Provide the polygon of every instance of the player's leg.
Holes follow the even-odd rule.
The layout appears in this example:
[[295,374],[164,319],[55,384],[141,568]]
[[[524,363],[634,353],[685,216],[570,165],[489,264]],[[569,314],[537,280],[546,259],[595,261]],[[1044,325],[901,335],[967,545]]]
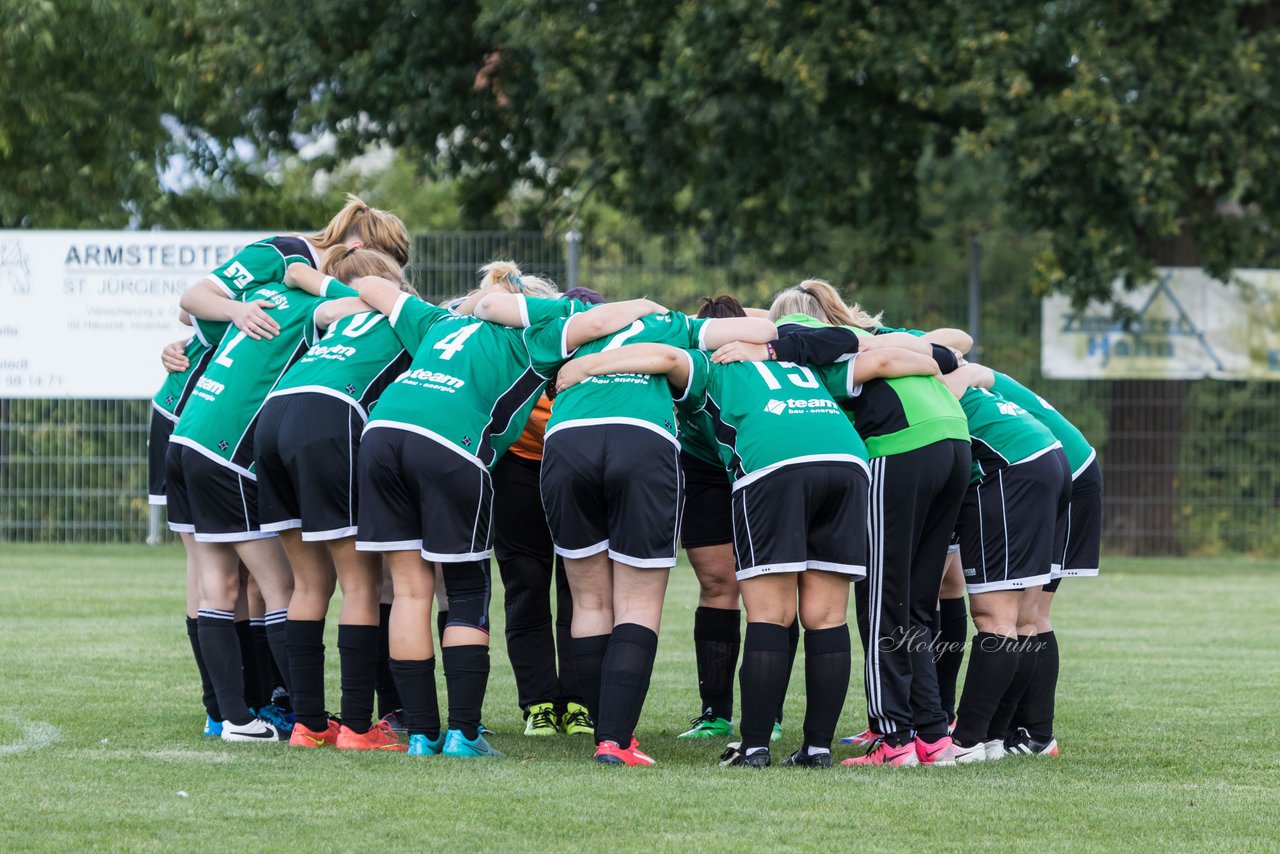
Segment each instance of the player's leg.
[[284,687],[289,690],[288,676],[290,672],[286,637],[288,608],[293,588],[293,574],[287,557],[278,537],[273,535],[265,538],[240,541],[233,544],[237,554],[246,567],[261,594],[265,609],[263,614],[266,636],[274,662],[285,682]]
[[505,593],[505,631],[508,655],[515,676],[518,702],[526,721],[525,735],[553,735],[558,731],[556,653],[551,607],[551,590],[555,569],[555,557],[550,535],[542,509],[539,487],[540,462],[508,453],[499,460],[493,471],[495,532],[494,549]]
[[847,696],[851,669],[851,642],[847,622],[848,602],[852,576],[843,573],[809,570],[799,575],[799,620],[804,629],[806,703],[802,746],[783,764],[807,767],[829,767],[831,763],[831,747],[840,714]]
[[556,708],[561,712],[560,725],[562,731],[571,735],[594,735],[594,722],[589,713],[585,693],[578,675],[576,662],[573,651],[572,623],[575,607],[563,557],[555,556],[556,615],[555,621],[556,651],[558,661],[557,694]]
[[598,720],[601,672],[614,622],[612,563],[604,550],[585,558],[564,558],[565,572],[572,591],[574,606],[571,628],[574,663],[585,705],[593,720]]
[[[743,571],[757,571],[752,576],[740,578],[740,590],[746,614],[746,627],[739,678],[741,698],[740,742],[730,744],[721,758],[721,764],[763,767],[770,763],[769,746],[777,708],[786,690],[791,668],[788,627],[797,621],[797,569],[759,572],[770,567],[766,564],[749,563],[756,557],[751,550],[744,553],[749,564]],[[748,522],[739,509],[741,500],[735,495],[735,530],[744,532]]]
[[955,722],[955,706],[958,675],[964,658],[969,622],[965,599],[965,588],[958,540],[953,540],[948,549],[939,596],[940,630],[935,640],[934,648],[940,700],[952,727]]
[[701,710],[690,729],[678,737],[696,739],[732,736],[734,677],[741,645],[741,615],[732,540],[731,486],[723,466],[709,464],[683,453],[680,458],[685,478],[686,502],[681,531],[682,543],[699,584],[699,598],[694,617],[693,637]]
[[381,628],[382,559],[375,553],[357,551],[354,537],[346,537],[326,542],[337,573],[342,599],[337,636],[341,671],[341,724],[357,736],[367,733],[373,725],[374,700],[377,678],[380,666]]
[[387,721],[390,726],[398,732],[403,732],[403,723],[398,712],[403,708],[389,665],[388,640],[390,615],[394,597],[394,588],[386,562],[382,560],[380,569],[382,580],[378,609],[379,619],[378,661],[376,678],[377,714],[380,719]]
[[286,649],[290,669],[289,680],[290,698],[297,722],[306,727],[309,732],[324,735],[329,727],[329,717],[326,711],[324,684],[324,629],[328,605],[336,586],[336,571],[328,549],[324,543],[304,541],[299,529],[281,530],[279,538],[292,569],[293,585],[285,628]]
[[233,548],[227,544],[192,542],[192,550],[200,576],[201,599],[199,604],[198,631],[200,644],[223,719],[222,737],[227,740],[275,740],[280,734],[270,725],[260,726],[245,701],[241,662],[240,642],[235,630],[234,617],[240,589],[239,560]]

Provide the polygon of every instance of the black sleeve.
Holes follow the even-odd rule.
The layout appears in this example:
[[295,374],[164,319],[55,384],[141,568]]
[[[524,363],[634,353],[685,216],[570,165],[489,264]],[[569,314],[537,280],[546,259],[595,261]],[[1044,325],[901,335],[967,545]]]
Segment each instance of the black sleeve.
[[773,344],[775,354],[778,361],[786,361],[804,365],[828,365],[836,363],[841,357],[858,352],[858,336],[850,330],[840,327],[828,327],[812,328],[794,324],[785,324],[779,328],[779,338]]
[[932,354],[934,359],[937,363],[942,374],[948,374],[957,369],[959,365],[958,360],[954,352],[949,348],[942,345],[932,344]]

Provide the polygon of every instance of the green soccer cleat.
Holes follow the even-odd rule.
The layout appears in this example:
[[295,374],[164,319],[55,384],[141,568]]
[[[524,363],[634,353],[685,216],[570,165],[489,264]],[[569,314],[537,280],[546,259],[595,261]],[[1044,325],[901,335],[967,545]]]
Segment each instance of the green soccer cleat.
[[733,733],[733,722],[727,719],[713,716],[709,709],[700,716],[691,721],[692,728],[676,737],[682,739],[706,739],[731,737]]
[[594,735],[594,723],[585,707],[578,703],[570,702],[566,704],[566,710],[560,721],[560,727],[563,732],[570,735]]
[[529,707],[524,734],[526,736],[553,736],[559,732],[557,717],[552,702],[534,704]]

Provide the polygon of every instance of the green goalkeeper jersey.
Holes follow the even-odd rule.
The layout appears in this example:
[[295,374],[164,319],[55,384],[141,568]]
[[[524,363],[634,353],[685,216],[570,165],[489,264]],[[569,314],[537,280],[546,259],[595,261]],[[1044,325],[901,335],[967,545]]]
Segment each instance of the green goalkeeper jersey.
[[290,263],[300,262],[317,269],[320,264],[313,246],[305,239],[295,236],[275,236],[249,245],[208,275],[208,279],[231,298],[239,298],[247,291],[257,286],[277,284],[283,281],[285,271]]
[[[263,403],[290,365],[303,355],[319,336],[314,326],[314,308],[325,299],[275,283],[253,288],[241,297],[242,301],[268,300],[275,304],[269,315],[280,325],[280,333],[272,339],[254,340],[241,331],[223,338],[202,376],[198,379],[170,441],[188,446],[219,463],[251,477],[254,456],[253,429]],[[356,296],[356,291],[338,284],[330,284],[328,296]]]
[[[665,377],[644,374],[620,373],[590,377],[558,395],[546,431],[547,436],[560,429],[576,426],[611,424],[639,426],[660,433],[675,443],[677,439],[677,425],[670,389]],[[642,317],[618,332],[590,342],[577,349],[572,356],[577,357],[613,350],[629,344],[660,343],[683,349],[701,349],[708,320],[692,318],[676,311]]]
[[975,483],[987,475],[1006,467],[1031,460],[1061,445],[1048,429],[1017,404],[1007,400],[997,393],[981,388],[970,388],[959,401],[967,416],[972,448],[971,483]]
[[332,324],[321,338],[285,374],[269,397],[301,393],[319,393],[339,398],[357,409],[362,418],[368,419],[369,409],[391,382],[409,367],[411,359],[387,317],[378,312],[370,311],[344,317]]
[[520,298],[528,325],[520,330],[456,314],[405,294],[397,304],[389,322],[406,349],[413,354],[411,365],[383,392],[365,428],[390,427],[418,433],[475,460],[480,465],[489,469],[520,435],[547,382],[567,359],[562,353],[562,336],[568,317],[584,308],[582,304],[570,299]]
[[1062,445],[1075,479],[1094,459],[1097,453],[1082,433],[1045,399],[1007,375],[999,372],[993,372],[996,379],[991,390],[1021,407],[1047,428]]
[[737,489],[784,466],[813,462],[848,462],[868,470],[866,446],[835,399],[850,399],[858,391],[853,379],[855,359],[824,367],[805,367],[786,362],[743,362],[721,365],[712,363],[706,352],[686,350],[691,362],[690,383],[677,404],[692,414],[704,412],[712,419],[720,458]]
[[220,321],[207,321],[192,318],[193,334],[183,349],[190,366],[184,371],[168,374],[159,390],[152,400],[153,408],[169,420],[176,422],[181,415],[197,381],[212,359],[212,355],[230,324]]

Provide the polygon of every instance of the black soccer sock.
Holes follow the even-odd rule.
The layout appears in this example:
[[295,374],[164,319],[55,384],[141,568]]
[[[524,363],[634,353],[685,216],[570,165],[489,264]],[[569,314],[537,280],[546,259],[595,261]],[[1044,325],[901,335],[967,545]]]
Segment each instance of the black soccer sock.
[[1052,737],[1056,689],[1059,672],[1059,649],[1055,633],[1051,631],[1037,635],[1035,640],[1038,646],[1037,665],[1029,685],[1015,714],[1015,724],[1026,728],[1033,739],[1047,743]]
[[814,748],[830,750],[838,720],[847,695],[851,669],[851,644],[848,626],[844,625],[805,632],[805,663],[806,709],[803,727],[804,743],[812,755]]
[[789,686],[790,677],[794,667],[794,663],[798,650],[800,634],[800,624],[797,616],[787,628],[788,636],[788,661],[782,694],[779,698],[775,718],[776,722],[781,724],[783,720],[786,694]]
[[251,707],[259,709],[271,704],[273,691],[277,683],[276,673],[264,617],[251,617],[249,621],[252,644],[252,655],[250,665],[254,670],[254,679],[257,691],[256,704],[250,703]]
[[283,686],[287,693],[291,693],[290,668],[286,633],[287,627],[287,608],[267,612],[264,616],[266,637],[270,651],[270,659],[275,669],[271,696],[274,702],[277,684]]
[[460,730],[465,738],[474,740],[478,736],[482,710],[490,669],[489,647],[477,644],[445,647],[441,651],[448,697],[448,728]]
[[577,677],[584,703],[593,720],[598,720],[602,668],[604,659],[609,644],[610,634],[572,638],[572,650]]
[[290,620],[280,625],[284,632],[268,625],[268,635],[273,641],[273,650],[277,636],[283,634],[287,648],[287,659],[290,669],[290,696],[297,721],[314,732],[323,732],[327,726],[324,697],[324,620],[313,621]]
[[1005,740],[1011,727],[1013,717],[1025,694],[1033,678],[1039,656],[1036,636],[1032,635],[1023,636],[1019,635],[1017,643],[1019,659],[1015,674],[994,712],[988,726],[987,735],[988,740],[996,739]]
[[739,678],[741,692],[742,710],[740,729],[742,738],[741,748],[745,753],[749,748],[768,747],[773,724],[786,691],[790,669],[790,645],[787,627],[769,623],[747,622]]
[[440,735],[440,720],[435,679],[435,657],[423,660],[389,660],[389,666],[397,685],[398,692],[403,702],[404,723],[410,735],[424,735],[430,740],[435,741]]
[[216,694],[205,663],[199,640],[197,619],[187,617],[185,622],[187,634],[201,680],[202,692],[202,701],[208,717],[216,721],[222,721],[216,698]]
[[448,621],[448,615],[449,613],[447,609],[438,610],[436,620],[437,630],[438,646],[443,649],[443,637]]
[[[389,624],[391,604],[383,602],[380,606],[380,616],[376,668],[376,685],[378,712],[380,718],[401,708],[401,702],[389,665]],[[345,710],[343,716],[344,720],[346,716]]]
[[953,737],[960,746],[971,747],[985,740],[989,724],[998,704],[1014,677],[1018,663],[1017,640],[984,632],[975,634],[971,643],[970,656],[964,689],[957,712],[958,722]]
[[[241,658],[242,696],[247,705],[253,710],[267,704],[263,701],[263,689],[260,678],[255,634],[250,620],[235,621],[235,626]],[[268,697],[270,690],[266,688]]]
[[734,674],[741,645],[741,610],[698,607],[695,611],[693,635],[699,687],[703,713],[714,717],[731,720],[733,715]]
[[210,609],[200,609],[197,619],[198,635],[203,658],[216,694],[218,707],[224,720],[236,725],[247,724],[254,718],[245,701],[240,648],[233,612]]
[[[343,724],[357,733],[366,733],[372,725],[373,704],[376,682],[382,675],[384,663],[379,660],[380,638],[380,627],[359,625],[340,625],[337,634],[341,674],[341,699],[340,716]],[[389,663],[385,663],[387,678],[393,682],[390,672]],[[398,705],[388,711],[397,710]]]
[[601,670],[599,713],[596,719],[596,742],[613,741],[625,748],[629,745],[640,716],[651,678],[658,640],[657,634],[653,630],[634,623],[624,623],[614,627],[605,653]]
[[946,713],[948,722],[955,720],[956,689],[959,671],[963,662],[968,628],[968,617],[964,597],[940,600],[939,617],[940,629],[935,638],[935,663],[942,708]]

